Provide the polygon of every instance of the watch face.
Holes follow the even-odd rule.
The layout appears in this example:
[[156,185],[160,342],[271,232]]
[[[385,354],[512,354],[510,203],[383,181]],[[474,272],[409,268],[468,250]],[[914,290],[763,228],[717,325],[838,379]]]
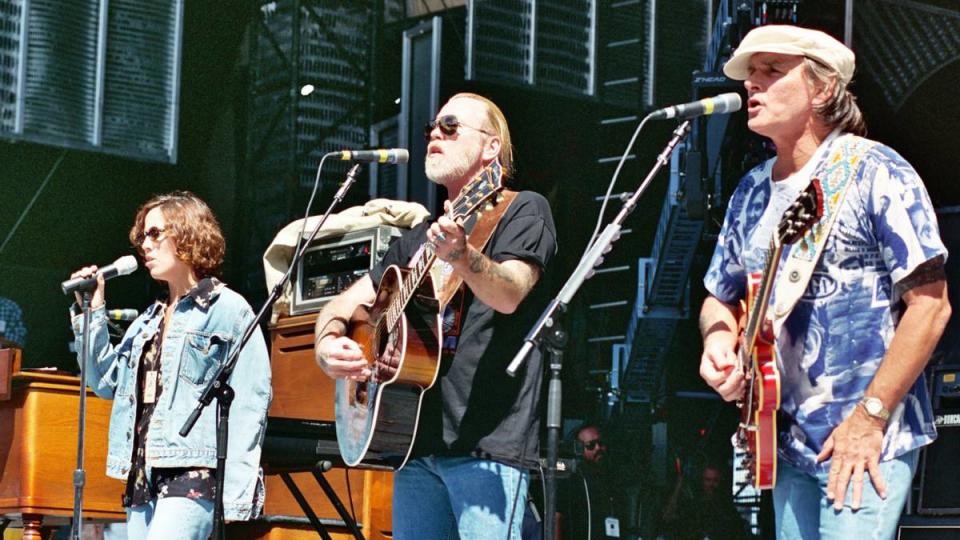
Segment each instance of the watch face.
[[878,398],[875,397],[863,398],[863,404],[866,411],[869,415],[886,420],[889,416],[889,415],[884,408],[882,401]]

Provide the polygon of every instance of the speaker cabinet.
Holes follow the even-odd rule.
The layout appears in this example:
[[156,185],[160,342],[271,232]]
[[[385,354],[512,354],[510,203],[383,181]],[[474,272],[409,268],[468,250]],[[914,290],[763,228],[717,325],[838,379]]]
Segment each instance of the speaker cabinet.
[[960,468],[957,463],[960,459],[960,403],[957,398],[960,394],[960,370],[955,366],[941,366],[934,370],[932,380],[932,391],[935,421],[938,432],[938,439],[923,450],[920,468],[919,494],[917,508],[918,513],[924,515],[960,515]]
[[960,514],[960,471],[960,460],[960,410],[949,412],[936,412],[938,439],[923,450],[921,462],[919,495],[917,507],[917,513],[924,515],[955,515]]
[[898,527],[897,540],[952,540],[960,538],[960,518],[938,518],[913,515],[903,517]]

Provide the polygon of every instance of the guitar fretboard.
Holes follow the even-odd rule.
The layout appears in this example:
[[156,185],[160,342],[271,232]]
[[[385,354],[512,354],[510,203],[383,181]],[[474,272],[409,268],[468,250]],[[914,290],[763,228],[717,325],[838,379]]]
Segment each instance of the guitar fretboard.
[[752,349],[759,331],[761,323],[766,315],[767,308],[772,290],[772,286],[783,250],[783,245],[775,235],[770,243],[765,260],[763,276],[755,300],[752,304],[744,333],[747,349]]
[[[427,241],[411,263],[409,270],[401,281],[399,291],[393,298],[385,313],[388,331],[392,333],[396,327],[414,293],[420,286],[436,260],[435,246]],[[457,198],[451,205],[447,216],[452,220],[467,218],[501,188],[502,171],[499,161],[495,160],[465,186]]]
[[400,289],[386,312],[387,322],[387,327],[392,332],[400,318],[414,292],[420,285],[436,259],[435,247],[429,242],[423,246],[401,283]]

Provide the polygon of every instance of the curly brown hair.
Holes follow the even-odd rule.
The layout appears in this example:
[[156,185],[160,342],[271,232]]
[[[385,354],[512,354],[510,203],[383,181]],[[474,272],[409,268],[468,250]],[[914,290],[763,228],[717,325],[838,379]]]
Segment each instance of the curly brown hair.
[[178,258],[190,266],[201,279],[210,276],[219,276],[225,253],[225,242],[219,223],[208,205],[201,199],[189,191],[176,191],[166,194],[156,195],[140,206],[129,234],[129,239],[142,258],[143,256],[144,223],[147,212],[159,207],[167,224],[165,232],[176,240],[176,253]]

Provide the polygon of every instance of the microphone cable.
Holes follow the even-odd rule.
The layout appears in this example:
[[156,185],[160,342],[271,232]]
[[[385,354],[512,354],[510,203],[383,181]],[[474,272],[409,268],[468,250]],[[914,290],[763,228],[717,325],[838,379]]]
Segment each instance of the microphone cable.
[[612,176],[605,194],[602,203],[594,230],[581,257],[581,262],[586,255],[590,250],[597,238],[601,227],[608,202],[619,175],[634,145],[639,134],[654,114],[648,113],[642,120],[633,133],[624,151]]
[[307,204],[300,233],[298,235],[296,245],[293,254],[299,253],[299,252],[305,231],[311,208],[318,190],[320,183],[320,178],[322,169],[325,162],[329,157],[336,154],[336,152],[331,152],[323,155],[318,165],[313,186],[310,197]]

